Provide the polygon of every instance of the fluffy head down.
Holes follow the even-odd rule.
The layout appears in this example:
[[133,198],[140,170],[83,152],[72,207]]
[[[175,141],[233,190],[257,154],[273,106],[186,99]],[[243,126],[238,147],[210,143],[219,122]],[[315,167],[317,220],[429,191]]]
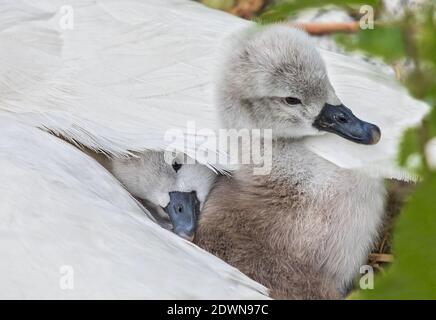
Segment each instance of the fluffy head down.
[[135,158],[121,159],[114,159],[111,164],[111,171],[135,197],[148,201],[157,206],[164,208],[170,203],[170,192],[190,192],[195,191],[201,207],[204,202],[216,175],[209,169],[205,166],[200,164],[185,164],[181,165],[183,158],[177,163],[177,159],[171,164],[165,162],[164,153],[156,151],[148,151]]
[[[175,159],[172,164],[165,162],[164,152],[148,151],[135,158],[125,159],[114,159],[110,165],[110,169],[114,176],[120,180],[131,194],[142,200],[147,207],[155,216],[161,222],[162,226],[167,226],[180,236],[188,240],[192,240],[197,224],[197,218],[209,192],[211,185],[215,178],[215,174],[205,166],[200,164],[184,164],[183,159]],[[171,220],[171,226],[167,222]]]

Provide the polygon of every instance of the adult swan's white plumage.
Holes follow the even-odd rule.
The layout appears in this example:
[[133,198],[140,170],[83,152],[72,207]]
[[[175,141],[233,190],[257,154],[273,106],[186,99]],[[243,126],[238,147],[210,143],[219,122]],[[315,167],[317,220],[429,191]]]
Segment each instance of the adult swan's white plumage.
[[262,287],[222,261],[163,229],[149,219],[144,213],[143,209],[102,166],[72,146],[38,129],[26,127],[5,116],[0,116],[0,179],[2,183],[0,187],[0,298],[147,298],[151,299],[186,298],[266,298],[266,290]]
[[[1,248],[0,277],[0,294],[4,297],[146,297],[150,298],[263,297],[263,289],[221,261],[162,230],[145,217],[141,208],[118,184],[115,180],[92,160],[65,143],[34,127],[45,129],[92,148],[116,155],[148,149],[163,149],[170,143],[162,138],[168,128],[185,129],[187,121],[195,120],[197,127],[215,128],[217,120],[213,110],[214,68],[223,42],[232,33],[251,23],[181,0],[71,1],[71,7],[62,7],[63,1],[24,1],[3,2],[0,7],[0,111],[1,120],[0,159],[2,167],[0,193]],[[311,149],[339,166],[369,169],[377,167],[376,175],[401,176],[392,165],[399,134],[404,127],[417,123],[427,109],[407,96],[393,80],[368,65],[343,56],[323,52],[331,80],[341,100],[357,114],[380,126],[383,133],[381,142],[368,153],[366,148],[329,135],[308,139],[307,144]],[[62,290],[58,283],[70,265],[74,271],[74,290]],[[66,13],[74,15],[73,24],[65,24]],[[193,152],[181,145],[175,145],[183,151]]]
[[[113,154],[164,148],[169,144],[191,154],[190,144],[183,145],[163,140],[168,128],[185,130],[189,121],[195,120],[197,128],[216,128],[218,123],[213,105],[214,75],[221,61],[220,56],[221,50],[232,45],[231,36],[251,23],[185,0],[73,1],[71,6],[64,10],[63,1],[29,1],[23,0],[1,5],[0,40],[2,47],[0,54],[0,109],[18,113],[23,121],[59,133],[84,145]],[[326,51],[321,51],[333,86],[341,100],[357,115],[377,124],[383,133],[381,141],[368,152],[367,147],[354,144],[333,135],[308,139],[307,144],[313,151],[343,168],[363,168],[378,176],[403,177],[395,168],[394,161],[400,134],[405,127],[418,123],[428,108],[410,98],[394,79],[367,63]],[[73,18],[74,24],[66,24],[67,12]]]

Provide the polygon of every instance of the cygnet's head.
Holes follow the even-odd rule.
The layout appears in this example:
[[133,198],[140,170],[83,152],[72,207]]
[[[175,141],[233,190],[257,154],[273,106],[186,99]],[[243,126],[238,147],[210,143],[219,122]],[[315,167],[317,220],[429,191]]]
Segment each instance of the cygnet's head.
[[299,30],[284,26],[260,27],[245,33],[234,44],[230,53],[226,55],[225,67],[220,79],[218,89],[219,106],[224,124],[229,128],[272,128],[274,137],[295,138],[332,132],[356,143],[375,144],[380,138],[380,131],[378,127],[357,118],[352,111],[343,105],[337,96],[329,80],[324,62],[308,35]]
[[185,239],[192,240],[196,227],[197,219],[201,209],[205,201],[216,175],[213,171],[203,165],[198,163],[192,164],[186,164],[181,154],[171,163],[165,162],[164,152],[148,151],[136,157],[132,157],[127,159],[113,159],[111,163],[111,170],[115,177],[120,180],[132,195],[142,200],[168,215],[173,227],[174,232]]

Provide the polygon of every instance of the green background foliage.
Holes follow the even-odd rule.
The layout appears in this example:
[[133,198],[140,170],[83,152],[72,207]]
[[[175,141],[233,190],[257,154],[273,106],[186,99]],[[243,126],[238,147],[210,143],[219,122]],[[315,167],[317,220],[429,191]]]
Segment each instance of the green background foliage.
[[311,8],[315,8],[328,5],[332,5],[350,10],[357,8],[362,5],[370,5],[374,7],[379,7],[379,0],[334,0],[330,1],[318,0],[285,0],[283,1],[274,1],[272,5],[270,6],[260,15],[259,20],[263,23],[269,23],[282,21],[301,10]]
[[396,224],[393,242],[395,258],[394,262],[386,274],[377,276],[373,290],[361,290],[352,294],[349,298],[356,299],[436,299],[436,254],[435,250],[436,236],[436,221],[435,217],[436,207],[436,172],[431,172],[426,176],[404,208]]

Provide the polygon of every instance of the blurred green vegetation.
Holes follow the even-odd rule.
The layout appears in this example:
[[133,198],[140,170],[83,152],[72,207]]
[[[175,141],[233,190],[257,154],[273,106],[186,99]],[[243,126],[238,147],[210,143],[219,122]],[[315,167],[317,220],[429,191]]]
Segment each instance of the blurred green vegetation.
[[340,7],[352,11],[357,7],[359,7],[362,5],[370,5],[376,8],[380,5],[380,0],[332,0],[328,1],[322,0],[303,0],[305,1],[297,0],[277,0],[272,2],[272,5],[268,6],[266,9],[258,18],[261,23],[272,23],[282,21],[303,9],[316,8],[327,5]]
[[358,49],[380,57],[389,63],[406,63],[400,79],[412,95],[427,102],[432,108],[422,126],[406,131],[403,138],[398,158],[400,165],[407,166],[413,156],[419,160],[410,170],[421,176],[421,180],[415,192],[408,201],[396,223],[393,241],[393,248],[396,260],[386,274],[377,276],[374,290],[362,290],[353,294],[351,298],[362,299],[436,299],[436,198],[436,172],[429,168],[425,154],[425,148],[428,142],[436,136],[436,41],[435,4],[429,1],[422,8],[413,12],[407,10],[401,19],[391,22],[381,22],[375,26],[375,30],[361,30],[357,34],[338,38],[339,42],[349,49]]
[[403,31],[399,25],[390,25],[382,28],[378,28],[362,30],[357,34],[353,36],[342,34],[335,35],[336,40],[344,46],[348,50],[356,50],[362,48],[374,55],[384,57],[389,62],[393,62],[405,56],[405,49],[403,41]]
[[436,172],[429,172],[405,206],[395,226],[393,243],[394,247],[395,259],[391,266],[385,274],[380,274],[375,278],[374,290],[358,290],[349,297],[353,299],[436,299],[436,254],[435,250],[436,232],[435,212],[436,178]]
[[216,9],[225,10],[225,11],[229,10],[236,5],[236,0],[201,0],[202,3],[212,8]]

